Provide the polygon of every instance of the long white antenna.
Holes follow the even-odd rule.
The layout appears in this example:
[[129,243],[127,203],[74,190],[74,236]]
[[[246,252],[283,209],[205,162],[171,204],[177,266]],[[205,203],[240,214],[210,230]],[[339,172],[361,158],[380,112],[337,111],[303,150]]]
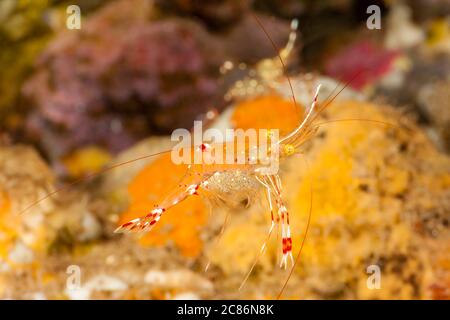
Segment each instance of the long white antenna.
[[321,87],[321,84],[320,83],[317,87],[316,92],[314,96],[314,98],[310,108],[306,116],[300,125],[292,132],[287,136],[280,140],[280,144],[281,143],[294,136],[303,128],[310,118],[313,113],[314,110],[317,103],[318,97],[319,92]]

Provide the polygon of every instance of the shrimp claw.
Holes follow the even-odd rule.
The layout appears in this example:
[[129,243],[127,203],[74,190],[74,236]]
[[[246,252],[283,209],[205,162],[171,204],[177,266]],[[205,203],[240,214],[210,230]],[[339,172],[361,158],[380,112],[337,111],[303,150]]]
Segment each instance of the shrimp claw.
[[139,232],[150,231],[148,230],[159,221],[162,215],[166,210],[163,208],[158,207],[154,209],[149,213],[145,216],[138,218],[132,220],[119,226],[114,232],[116,233]]

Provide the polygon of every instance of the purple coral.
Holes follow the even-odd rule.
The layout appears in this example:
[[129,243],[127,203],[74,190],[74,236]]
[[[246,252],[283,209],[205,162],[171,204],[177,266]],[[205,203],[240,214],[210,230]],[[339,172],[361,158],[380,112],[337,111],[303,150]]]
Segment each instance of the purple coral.
[[119,151],[150,132],[166,132],[177,127],[190,127],[195,116],[211,108],[216,101],[218,88],[217,81],[219,66],[225,60],[223,50],[216,40],[198,24],[179,19],[152,21],[144,19],[119,19],[120,11],[106,8],[88,19],[79,33],[66,32],[57,37],[43,53],[36,66],[36,71],[25,85],[23,91],[35,107],[28,122],[28,132],[43,138],[40,142],[55,157],[82,145],[100,144],[113,151]]
[[[225,89],[218,83],[220,65],[228,59],[238,62],[255,61],[254,57],[274,55],[273,49],[256,23],[246,12],[247,6],[240,8],[237,21],[223,34],[212,35],[201,22],[178,18],[161,18],[156,16],[154,8],[148,0],[123,0],[112,2],[85,19],[81,30],[61,32],[48,46],[38,60],[33,74],[24,85],[23,92],[30,102],[31,112],[26,129],[28,135],[37,141],[53,159],[57,158],[78,147],[95,144],[103,146],[113,152],[120,151],[135,141],[152,133],[168,133],[178,127],[190,128],[194,119],[209,110],[223,107],[223,94]],[[285,43],[289,29],[287,23],[270,19],[262,14],[261,19],[270,27],[273,39],[279,46]]]

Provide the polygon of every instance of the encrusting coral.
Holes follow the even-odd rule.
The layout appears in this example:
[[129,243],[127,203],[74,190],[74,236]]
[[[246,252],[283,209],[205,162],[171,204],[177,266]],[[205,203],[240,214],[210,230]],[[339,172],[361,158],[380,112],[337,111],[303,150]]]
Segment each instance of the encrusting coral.
[[[81,1],[82,30],[66,30],[66,1],[27,1],[4,0],[0,2],[0,41],[6,45],[0,53],[0,64],[4,70],[0,77],[0,128],[0,173],[0,298],[61,299],[275,298],[290,272],[279,268],[279,242],[274,234],[242,289],[238,289],[258,253],[270,227],[270,213],[262,192],[259,201],[242,204],[227,212],[203,200],[202,191],[166,211],[154,229],[142,236],[113,234],[117,225],[150,212],[179,183],[187,167],[174,165],[168,153],[134,162],[128,160],[171,149],[170,137],[152,136],[130,148],[131,143],[155,133],[165,134],[178,127],[190,128],[194,119],[204,116],[219,128],[278,128],[283,136],[300,123],[317,83],[323,84],[318,103],[339,90],[333,79],[309,74],[298,75],[299,67],[321,71],[349,85],[316,121],[323,124],[315,136],[302,146],[301,152],[282,162],[279,173],[292,228],[294,257],[305,239],[309,216],[311,222],[301,255],[281,298],[299,299],[450,299],[450,158],[441,152],[449,147],[448,85],[450,40],[447,0],[411,0],[386,4],[388,15],[383,21],[382,32],[373,31],[355,21],[355,11],[367,8],[348,2],[328,7],[321,3],[289,1],[281,5],[275,1],[215,1],[208,4],[187,0],[169,2],[156,0]],[[274,56],[272,44],[253,16],[254,11],[278,48],[286,44],[290,18],[300,17],[295,47],[288,45],[279,53],[287,68]],[[122,162],[127,164],[64,189],[41,202],[34,202],[60,186],[56,178],[84,177],[109,165],[115,166]],[[73,270],[80,270],[80,286],[72,289],[68,286]],[[32,147],[14,143],[33,142],[54,167],[50,168]],[[285,73],[290,74],[298,105],[293,104]],[[418,124],[394,109],[397,105],[417,116]],[[211,121],[207,114],[217,114],[227,107],[224,113]],[[442,148],[437,150],[425,132]],[[379,269],[379,287],[373,281]]]
[[[331,122],[324,125],[300,154],[283,163],[280,170],[287,205],[290,211],[295,254],[304,236],[309,209],[311,185],[313,190],[311,227],[299,262],[285,292],[285,298],[448,298],[449,269],[448,264],[449,175],[450,159],[436,150],[417,126],[389,107],[365,102],[341,100],[330,105],[319,123],[335,119],[362,118],[386,122],[354,121]],[[242,291],[236,290],[259,250],[270,223],[268,208],[262,204],[231,212],[221,242],[213,241],[219,233],[222,215],[213,209],[212,214],[200,197],[192,197],[169,210],[151,232],[136,241],[133,236],[107,237],[93,236],[91,246],[76,238],[70,251],[62,251],[56,256],[45,251],[35,257],[34,271],[22,269],[31,292],[38,292],[48,298],[78,298],[76,292],[64,292],[67,266],[74,264],[83,267],[84,294],[90,297],[115,298],[170,298],[182,294],[213,298],[254,298],[275,297],[288,274],[277,266],[277,246],[273,238]],[[128,188],[130,206],[118,221],[101,225],[111,232],[118,223],[145,214],[177,184],[185,172],[185,167],[174,165],[167,153],[155,159],[141,169],[135,168],[129,172],[138,172],[134,178],[111,173],[99,181],[109,190],[106,198],[93,200],[102,203],[95,212],[106,219],[115,204],[108,196],[115,189],[123,189],[125,180],[130,181]],[[289,127],[300,112],[284,98],[272,95],[238,103],[231,111],[234,127],[251,127],[253,118],[257,127]],[[156,270],[172,270],[165,277],[189,267],[196,274],[212,284],[201,288],[180,281],[180,288],[159,286],[142,280],[146,273]],[[15,297],[19,274],[15,266],[3,272],[3,286],[10,289],[6,297]],[[21,198],[19,193],[8,193],[2,182],[2,221],[13,221],[14,216],[8,209],[11,200]],[[68,225],[73,234],[81,222],[66,210],[70,203],[60,207],[59,225]],[[381,268],[381,289],[368,289],[368,268],[371,264]],[[168,143],[153,139],[149,145],[144,144],[136,150],[134,156],[155,152],[154,146]],[[257,118],[269,100],[274,106],[273,116]],[[46,217],[45,234],[54,234],[49,221]],[[211,261],[209,272],[203,273],[207,262]],[[96,290],[91,287],[100,281],[102,285]],[[278,107],[283,110],[278,116],[275,111]],[[127,165],[119,170],[127,173]],[[248,114],[249,118],[240,117],[239,114]],[[82,196],[76,192],[71,199]],[[45,241],[47,249],[52,243]]]
[[[444,273],[448,283],[448,267],[433,260],[435,246],[448,253],[448,239],[450,160],[435,150],[425,136],[411,123],[403,124],[406,120],[387,107],[367,103],[347,101],[332,104],[326,111],[326,120],[363,118],[389,123],[385,124],[362,121],[345,121],[325,124],[304,153],[290,160],[282,167],[281,174],[290,211],[294,237],[294,245],[297,251],[305,233],[312,192],[312,209],[311,226],[299,263],[286,292],[288,296],[301,298],[432,298],[437,294],[433,288],[439,285],[439,295],[444,297],[440,278]],[[270,221],[268,209],[257,207],[242,213],[245,217],[232,220],[223,237],[223,243],[210,252],[211,260],[231,277],[241,278],[250,267],[266,235]],[[280,272],[274,272],[277,255],[276,244],[272,243],[250,280],[246,294],[273,296],[273,292],[261,292],[261,284],[272,275],[280,276]],[[370,275],[366,271],[370,265],[378,265],[382,271],[382,287],[378,290],[370,290],[365,283]],[[429,212],[435,212],[433,226],[425,231],[423,223],[429,219]],[[243,104],[237,106],[235,113],[249,112],[248,116],[253,119],[250,108]],[[246,241],[237,235],[250,233],[253,241]],[[267,118],[266,127],[273,127],[272,118]]]
[[[201,229],[205,226],[208,214],[208,210],[206,206],[199,197],[192,197],[171,208],[171,214],[166,217],[164,224],[157,225],[152,231],[140,239],[140,243],[146,246],[163,245],[171,243],[178,247],[183,255],[187,257],[198,257],[202,251],[203,245],[200,235]],[[173,164],[170,153],[160,157],[142,170],[132,181],[129,185],[128,189],[130,196],[131,206],[121,217],[120,223],[124,223],[128,221],[141,216],[152,208],[176,187],[180,180],[186,172],[186,166]]]
[[[448,295],[448,270],[445,257],[448,252],[448,216],[450,176],[450,161],[446,156],[436,151],[424,134],[410,121],[388,106],[348,100],[342,100],[329,106],[320,122],[336,119],[354,119],[323,124],[317,136],[308,143],[302,153],[282,165],[281,173],[293,228],[295,247],[297,251],[304,236],[310,203],[311,187],[313,194],[311,228],[299,263],[286,291],[287,298],[442,298]],[[265,205],[255,205],[249,209],[232,212],[220,242],[198,242],[212,268],[224,273],[227,280],[214,283],[220,288],[233,292],[251,266],[267,233],[270,222],[270,213]],[[301,113],[285,98],[273,94],[240,102],[234,107],[230,121],[235,127],[247,129],[251,127],[293,129],[294,121]],[[174,186],[183,174],[183,170],[177,173],[167,156],[163,156],[144,169],[130,185],[129,191],[134,203],[144,198],[143,206],[132,205],[135,215],[127,215],[121,221],[128,220],[148,211],[163,195],[155,190],[165,190],[170,182],[158,187],[162,182],[173,181]],[[198,208],[193,204],[185,208],[182,203],[168,211],[155,230],[154,237],[147,235],[142,239],[155,239],[152,244],[168,244],[171,235],[174,244],[181,252],[185,251],[183,237],[193,242],[192,226],[204,225],[203,229],[211,228],[211,221],[221,220],[213,209],[213,217],[207,223],[205,217],[196,222],[184,211]],[[261,259],[239,297],[274,297],[286,274],[277,269],[277,246],[274,239]],[[372,265],[380,266],[382,274],[382,288],[373,291],[367,286],[368,268]],[[177,228],[171,229],[174,220],[179,227],[187,227],[187,236]],[[161,235],[164,225],[173,232]],[[223,296],[236,297],[237,291]],[[439,248],[439,256],[435,257],[435,248]]]
[[42,267],[49,255],[62,252],[66,249],[74,248],[76,243],[81,244],[97,239],[101,234],[100,224],[96,216],[88,206],[87,196],[74,190],[65,196],[61,193],[31,206],[30,205],[56,189],[54,176],[50,169],[33,148],[18,145],[16,146],[0,146],[0,296],[7,297],[14,291],[14,286],[2,284],[8,279],[29,275],[30,281],[39,283],[42,279]]

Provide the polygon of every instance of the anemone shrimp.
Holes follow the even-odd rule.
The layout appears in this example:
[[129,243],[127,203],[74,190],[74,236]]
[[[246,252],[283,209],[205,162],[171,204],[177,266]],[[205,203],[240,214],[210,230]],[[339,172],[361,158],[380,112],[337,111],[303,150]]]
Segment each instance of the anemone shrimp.
[[[303,241],[296,259],[294,259],[289,213],[283,194],[282,179],[278,173],[270,173],[265,170],[266,166],[260,157],[249,163],[240,163],[237,158],[232,158],[232,161],[224,164],[210,164],[205,161],[189,164],[187,172],[177,187],[154,208],[140,218],[134,219],[119,226],[115,231],[124,233],[145,232],[150,231],[166,213],[170,213],[170,208],[192,196],[204,194],[207,198],[228,203],[239,202],[253,197],[260,191],[265,193],[268,206],[270,210],[271,222],[266,238],[252,267],[256,264],[259,256],[264,253],[267,242],[276,229],[279,234],[282,254],[280,266],[286,268],[291,263],[291,273],[294,268],[307,234],[309,224],[305,227]],[[302,145],[313,137],[320,126],[315,121],[332,99],[319,107],[318,103],[320,85],[316,88],[315,93],[305,117],[295,129],[279,140],[271,135],[268,140],[275,143],[270,145],[269,153],[274,154],[276,159],[282,161],[301,152]],[[200,143],[202,144],[185,147],[185,152],[205,155],[213,151],[221,150],[228,155],[232,150],[245,159],[250,159],[252,150],[246,144],[238,146],[237,150],[234,150],[234,146],[226,143]],[[295,38],[295,32],[292,32],[289,44],[277,55],[284,70],[284,60],[289,52]],[[112,167],[106,168],[103,172],[131,162],[157,155],[155,154],[128,161]],[[291,87],[294,105],[297,106],[295,99],[294,92]],[[243,285],[250,274],[250,270],[241,286]],[[309,217],[313,209],[309,209]],[[258,147],[264,147],[261,143]]]

